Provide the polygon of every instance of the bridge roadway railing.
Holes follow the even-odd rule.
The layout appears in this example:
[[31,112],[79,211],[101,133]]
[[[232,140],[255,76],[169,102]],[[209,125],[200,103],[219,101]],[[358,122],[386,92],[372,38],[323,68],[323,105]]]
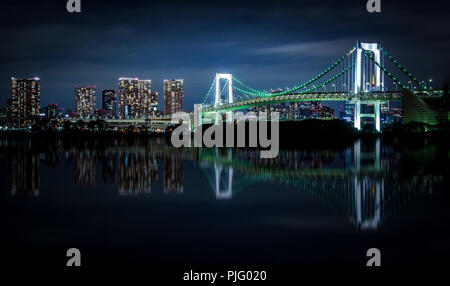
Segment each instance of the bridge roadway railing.
[[[287,102],[314,101],[337,101],[366,102],[365,103],[393,100],[401,100],[405,91],[377,91],[373,92],[364,92],[356,94],[349,92],[327,92],[305,93],[294,93],[286,95],[282,95],[269,97],[259,97],[221,105],[216,107],[209,107],[202,110],[203,114],[208,113],[220,112],[237,110],[249,108],[253,106],[257,106]],[[413,94],[420,97],[441,97],[444,91],[438,90],[432,91],[414,91]]]
[[348,92],[328,92],[306,93],[295,93],[287,95],[282,95],[270,97],[265,97],[249,99],[241,101],[203,109],[203,113],[234,110],[244,109],[249,107],[256,106],[280,103],[283,102],[315,101],[376,101],[397,100],[401,100],[402,95],[401,91],[391,92],[376,92],[355,94]]

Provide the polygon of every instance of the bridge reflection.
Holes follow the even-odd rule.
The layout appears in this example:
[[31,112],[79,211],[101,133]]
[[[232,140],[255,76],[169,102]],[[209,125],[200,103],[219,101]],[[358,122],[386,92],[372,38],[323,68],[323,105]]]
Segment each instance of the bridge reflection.
[[233,152],[232,148],[224,151],[201,149],[199,155],[200,164],[210,182],[217,199],[230,199],[250,184],[265,183],[288,185],[296,187],[300,190],[312,193],[345,216],[359,229],[375,229],[399,207],[404,202],[404,198],[412,199],[419,190],[427,193],[431,191],[431,186],[442,181],[442,177],[430,175],[426,176],[415,176],[404,181],[401,177],[401,165],[400,154],[387,147],[382,147],[380,137],[373,142],[363,144],[361,140],[355,141],[351,147],[339,152],[331,151],[293,151],[281,152],[279,157],[275,159],[260,159],[257,151],[241,151]]
[[[359,229],[375,229],[420,192],[429,194],[436,184],[441,184],[443,179],[441,174],[417,172],[406,176],[402,170],[402,151],[381,142],[380,138],[367,142],[359,140],[344,150],[281,150],[278,157],[271,159],[261,159],[259,150],[253,149],[209,148],[186,148],[176,149],[166,144],[162,137],[154,139],[136,139],[132,142],[126,139],[115,139],[108,142],[96,140],[77,140],[73,141],[51,140],[44,142],[29,140],[0,140],[0,151],[10,173],[11,187],[11,195],[39,195],[40,187],[40,172],[69,163],[74,171],[73,177],[76,184],[85,187],[94,187],[100,184],[111,183],[117,186],[119,195],[128,195],[151,194],[155,185],[162,176],[162,187],[156,188],[164,194],[184,194],[186,181],[207,180],[216,199],[221,200],[235,199],[251,185],[256,184],[293,187],[300,191],[310,193],[344,216]],[[193,173],[196,169],[203,170],[204,176]],[[189,171],[189,177],[184,177],[184,171]],[[101,170],[101,176],[97,176],[97,170]],[[196,168],[192,170],[192,162]]]

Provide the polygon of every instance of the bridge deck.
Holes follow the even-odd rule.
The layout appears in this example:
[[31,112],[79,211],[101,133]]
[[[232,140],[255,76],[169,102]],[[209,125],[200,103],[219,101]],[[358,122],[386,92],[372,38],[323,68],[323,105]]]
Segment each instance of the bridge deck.
[[[255,106],[267,105],[285,102],[316,101],[349,101],[354,102],[358,101],[365,102],[375,102],[391,100],[401,100],[404,92],[402,91],[387,91],[383,92],[378,92],[360,93],[356,94],[349,92],[327,92],[305,93],[294,93],[287,95],[272,96],[256,98],[253,98],[237,102],[225,104],[215,107],[204,108],[202,112],[207,113],[220,112],[238,110],[249,108]],[[442,96],[443,92],[441,91],[417,91],[413,93],[417,96],[430,98]]]

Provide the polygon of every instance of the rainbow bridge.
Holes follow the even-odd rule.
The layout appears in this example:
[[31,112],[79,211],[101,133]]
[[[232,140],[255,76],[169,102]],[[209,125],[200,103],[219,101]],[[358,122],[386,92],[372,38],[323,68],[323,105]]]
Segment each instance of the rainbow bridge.
[[[414,76],[378,43],[369,43],[357,42],[357,44],[322,72],[306,82],[297,85],[291,88],[273,90],[269,92],[252,88],[231,74],[225,74],[217,73],[201,105],[201,122],[210,121],[217,123],[222,120],[222,115],[226,113],[226,120],[230,123],[233,119],[233,111],[244,110],[254,107],[279,103],[308,101],[346,101],[355,105],[354,112],[354,127],[361,130],[361,117],[374,117],[375,130],[381,131],[380,108],[383,103],[393,100],[401,100],[406,95],[412,95],[418,98],[434,98],[443,96],[443,91],[433,89],[428,82],[420,81]],[[362,105],[368,105],[373,107],[371,113],[362,113]],[[215,94],[211,93],[215,86]]]

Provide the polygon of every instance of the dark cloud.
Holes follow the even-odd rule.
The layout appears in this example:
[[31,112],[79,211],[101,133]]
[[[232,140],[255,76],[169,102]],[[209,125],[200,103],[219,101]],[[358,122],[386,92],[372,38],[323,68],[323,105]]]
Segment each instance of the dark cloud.
[[73,86],[77,84],[96,84],[100,89],[117,88],[117,79],[122,76],[149,78],[153,79],[153,88],[161,92],[163,78],[185,78],[185,106],[190,109],[194,102],[201,101],[209,86],[215,72],[231,72],[250,85],[262,89],[292,86],[307,79],[324,68],[350,48],[358,40],[380,42],[421,79],[433,76],[437,84],[443,84],[448,77],[450,38],[447,1],[392,1],[382,0],[382,14],[369,14],[365,9],[365,0],[349,1],[124,1],[104,1],[82,0],[82,14],[70,14],[65,11],[65,1],[4,1],[0,13],[0,107],[10,95],[10,76],[40,76],[42,84],[42,104],[57,102],[68,108],[73,108]]

